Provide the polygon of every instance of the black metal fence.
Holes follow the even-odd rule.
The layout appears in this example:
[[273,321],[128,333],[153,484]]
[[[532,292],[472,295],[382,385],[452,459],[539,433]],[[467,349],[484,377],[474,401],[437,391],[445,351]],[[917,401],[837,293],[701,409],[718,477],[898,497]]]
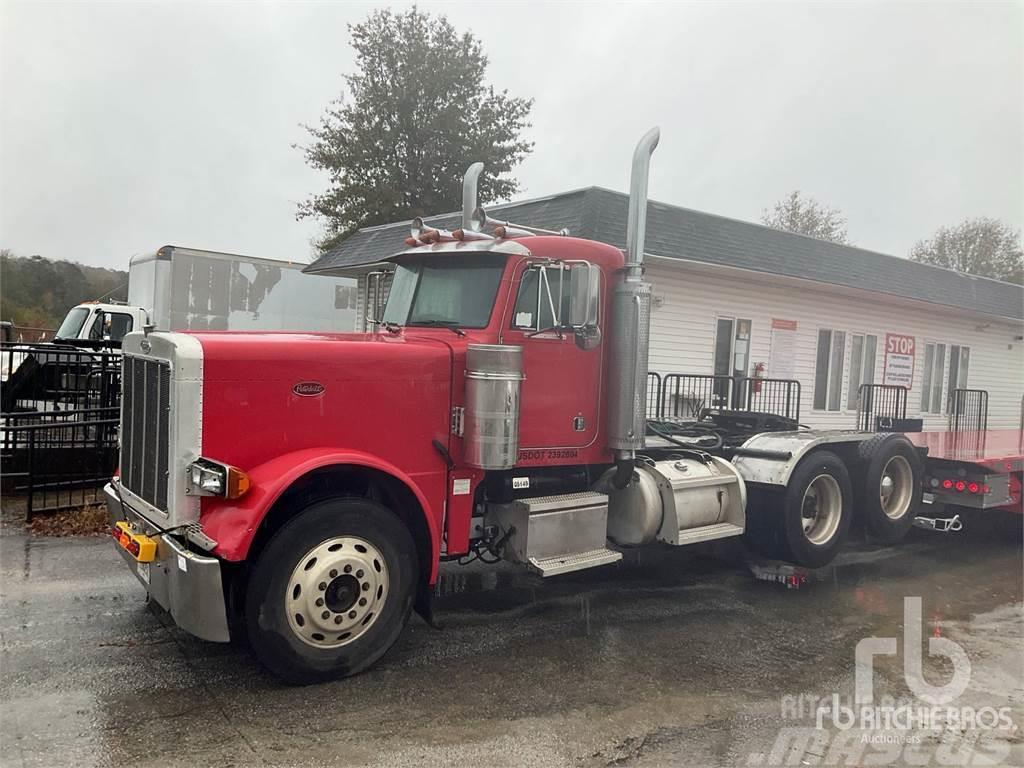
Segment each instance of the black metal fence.
[[774,414],[800,422],[801,386],[798,380],[747,377],[739,380],[737,388],[736,407],[743,410]]
[[987,390],[958,388],[950,391],[948,401],[948,409],[949,429],[954,432],[981,431],[987,430],[988,394]]
[[697,420],[707,408],[729,408],[732,401],[733,381],[730,376],[671,373],[663,375],[658,410],[658,419]]
[[[647,419],[660,419],[660,406],[662,386],[662,377],[658,372],[649,371],[647,375],[646,406]],[[1024,413],[1024,405],[1022,405],[1022,413]]]
[[3,462],[3,492],[9,494],[25,494],[27,515],[83,506],[100,500],[100,487],[116,470],[121,364],[121,355],[107,350],[81,350],[59,345],[0,344],[0,405],[0,458]]
[[863,431],[876,431],[879,418],[894,421],[906,419],[906,413],[908,389],[904,386],[876,384],[862,384],[858,389],[857,412],[857,429]]
[[801,384],[795,380],[748,377],[736,378],[724,375],[718,375],[648,372],[647,409],[648,418],[662,420],[699,420],[707,410],[743,410],[774,414],[799,422],[801,403]]

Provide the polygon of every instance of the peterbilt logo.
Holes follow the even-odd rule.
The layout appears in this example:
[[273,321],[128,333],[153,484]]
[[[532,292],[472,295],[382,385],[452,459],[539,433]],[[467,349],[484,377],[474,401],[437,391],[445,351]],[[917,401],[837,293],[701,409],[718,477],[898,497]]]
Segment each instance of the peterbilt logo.
[[312,397],[320,395],[324,392],[325,388],[321,383],[313,381],[298,382],[292,388],[295,395],[306,397]]

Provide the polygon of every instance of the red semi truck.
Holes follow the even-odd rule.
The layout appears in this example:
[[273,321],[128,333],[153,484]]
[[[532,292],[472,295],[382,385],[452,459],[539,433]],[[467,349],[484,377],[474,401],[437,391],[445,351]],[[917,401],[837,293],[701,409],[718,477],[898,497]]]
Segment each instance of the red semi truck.
[[921,498],[924,453],[899,434],[813,431],[771,414],[711,409],[689,423],[648,422],[645,408],[650,291],[643,273],[647,175],[658,133],[656,128],[643,137],[634,154],[626,252],[605,244],[490,220],[476,205],[476,180],[483,166],[471,166],[464,183],[463,228],[449,233],[414,224],[406,249],[391,257],[396,267],[387,303],[371,334],[211,332],[130,334],[125,338],[120,470],[105,490],[117,546],[155,602],[166,608],[181,628],[206,640],[223,641],[244,632],[259,660],[285,680],[301,683],[356,673],[377,661],[397,639],[414,606],[427,617],[440,562],[481,554],[518,563],[546,576],[614,563],[630,547],[683,545],[741,535],[765,555],[812,568],[830,562],[845,538],[855,511],[873,536],[892,543],[913,524]]

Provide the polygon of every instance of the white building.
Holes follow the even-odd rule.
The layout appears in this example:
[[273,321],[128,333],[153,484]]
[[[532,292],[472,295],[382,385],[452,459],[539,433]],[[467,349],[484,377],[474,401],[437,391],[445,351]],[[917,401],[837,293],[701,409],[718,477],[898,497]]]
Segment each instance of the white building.
[[[946,429],[951,391],[959,388],[987,391],[989,429],[1020,427],[1024,397],[1024,290],[1021,286],[959,273],[879,253],[787,233],[750,223],[653,202],[649,203],[647,231],[647,275],[654,287],[649,368],[662,373],[709,374],[794,379],[801,385],[800,421],[813,427],[852,428],[856,425],[859,385],[876,383],[908,385],[906,416],[923,418],[924,430]],[[544,198],[494,207],[499,218],[550,229],[567,227],[573,235],[624,246],[628,197],[620,193],[593,187]],[[367,274],[381,269],[381,259],[402,249],[409,224],[404,222],[359,230],[306,269],[310,272],[360,276],[360,317],[366,316]],[[459,213],[427,218],[429,225],[452,229],[459,226]]]

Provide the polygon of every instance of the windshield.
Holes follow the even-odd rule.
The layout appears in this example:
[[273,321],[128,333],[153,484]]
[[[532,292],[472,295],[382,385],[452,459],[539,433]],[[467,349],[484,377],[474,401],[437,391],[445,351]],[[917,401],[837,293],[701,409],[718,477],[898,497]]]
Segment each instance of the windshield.
[[55,334],[55,338],[72,339],[77,338],[85,321],[89,314],[89,309],[82,307],[75,307],[70,310],[64,320]]
[[383,318],[383,322],[406,326],[427,325],[450,325],[467,328],[483,328],[487,325],[501,278],[506,257],[499,254],[474,253],[451,256],[433,255],[427,258],[403,262],[396,268]]

